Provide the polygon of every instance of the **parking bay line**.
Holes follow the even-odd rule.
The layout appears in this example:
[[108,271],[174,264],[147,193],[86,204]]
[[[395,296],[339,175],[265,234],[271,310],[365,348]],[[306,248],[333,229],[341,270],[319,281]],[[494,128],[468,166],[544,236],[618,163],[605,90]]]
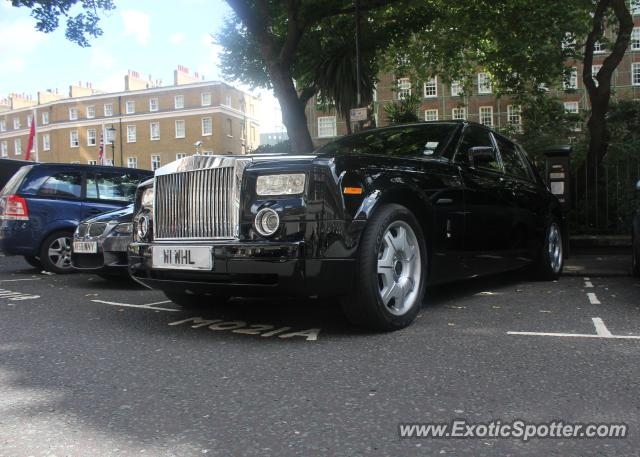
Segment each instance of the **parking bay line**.
[[598,300],[598,299],[595,293],[591,292],[590,292],[586,294],[591,304],[598,305],[602,303]]
[[533,336],[540,336],[563,337],[586,338],[618,339],[640,340],[640,336],[636,335],[613,335],[608,329],[601,318],[595,316],[592,320],[597,334],[583,334],[561,333],[531,332],[517,332],[509,331],[506,333],[510,335]]
[[159,311],[178,312],[183,311],[178,309],[164,308],[152,306],[158,304],[167,303],[168,301],[157,302],[149,304],[138,305],[123,303],[115,302],[100,300],[90,300],[93,302],[111,305],[113,306],[126,307],[155,310]]
[[29,281],[41,280],[43,278],[25,278],[23,279],[14,279],[0,280],[0,283],[7,282],[27,281]]

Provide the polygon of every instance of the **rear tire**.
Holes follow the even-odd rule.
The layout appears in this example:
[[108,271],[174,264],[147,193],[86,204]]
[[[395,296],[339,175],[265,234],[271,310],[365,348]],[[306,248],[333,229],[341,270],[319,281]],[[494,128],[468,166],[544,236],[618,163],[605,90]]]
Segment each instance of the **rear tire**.
[[210,306],[224,304],[230,297],[223,295],[200,295],[188,294],[180,292],[168,292],[164,291],[165,296],[175,304],[186,309],[198,309],[205,308]]
[[42,270],[43,268],[42,264],[38,258],[34,256],[24,256],[25,261],[30,265],[35,268],[39,270]]
[[48,236],[42,244],[40,254],[40,261],[44,270],[58,274],[67,274],[75,271],[72,266],[71,257],[71,247],[73,232],[56,232]]
[[563,267],[563,243],[560,225],[556,219],[552,219],[549,223],[546,230],[544,242],[536,265],[537,275],[540,280],[556,280],[560,277]]
[[372,330],[392,331],[406,327],[414,321],[422,305],[427,275],[427,256],[425,239],[419,223],[413,214],[406,207],[396,204],[384,204],[374,214],[367,224],[361,239],[356,266],[356,279],[353,293],[342,299],[343,311],[350,323]]

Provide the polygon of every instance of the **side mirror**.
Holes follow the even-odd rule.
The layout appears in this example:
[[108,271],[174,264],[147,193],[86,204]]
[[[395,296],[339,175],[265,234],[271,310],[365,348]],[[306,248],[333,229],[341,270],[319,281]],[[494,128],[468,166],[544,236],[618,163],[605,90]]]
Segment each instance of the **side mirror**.
[[497,160],[495,147],[487,146],[470,147],[468,151],[469,162],[471,167],[475,167],[483,164],[487,164],[498,161]]
[[636,184],[636,190],[640,191],[640,180],[638,180]]

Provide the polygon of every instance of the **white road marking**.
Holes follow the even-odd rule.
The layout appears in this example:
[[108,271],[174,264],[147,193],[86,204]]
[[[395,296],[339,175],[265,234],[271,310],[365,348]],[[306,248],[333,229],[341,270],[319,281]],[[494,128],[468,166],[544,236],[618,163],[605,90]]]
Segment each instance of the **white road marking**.
[[594,287],[591,281],[585,281],[585,288],[592,288]]
[[178,312],[183,310],[166,308],[155,307],[147,305],[138,305],[123,303],[106,301],[102,300],[90,300],[93,302],[111,305],[114,306],[127,307],[144,309],[157,310],[159,311]]
[[[282,327],[275,330],[273,325],[257,324],[248,324],[243,321],[221,321],[220,319],[208,320],[201,317],[193,317],[169,323],[169,327],[189,323],[191,328],[207,327],[211,330],[218,331],[229,331],[233,333],[252,335],[259,335],[263,337],[269,337],[292,329],[289,327]],[[311,328],[278,335],[278,338],[285,339],[295,337],[301,337],[308,341],[317,341],[321,330],[320,328]],[[269,330],[263,334],[264,330]]]
[[173,303],[169,300],[164,300],[166,301],[162,301],[151,303],[146,304],[143,306],[152,306],[160,304],[171,303]]
[[27,278],[25,279],[16,279],[0,280],[0,283],[7,282],[27,281],[29,281],[41,280],[41,278]]
[[590,277],[584,277],[585,282],[586,281],[589,281],[590,279]]
[[601,318],[597,317],[593,318],[592,319],[593,323],[595,327],[597,335],[609,337],[612,336],[611,332],[608,330]]
[[591,304],[598,305],[602,303],[598,300],[598,299],[595,293],[590,292],[586,294]]

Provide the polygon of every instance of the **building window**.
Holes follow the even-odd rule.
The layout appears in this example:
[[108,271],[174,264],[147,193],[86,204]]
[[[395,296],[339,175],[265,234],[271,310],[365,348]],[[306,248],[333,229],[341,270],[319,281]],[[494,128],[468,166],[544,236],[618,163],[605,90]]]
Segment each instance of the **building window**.
[[111,144],[114,142],[115,138],[115,129],[111,128],[107,128],[106,131],[106,144]]
[[137,134],[136,127],[135,125],[128,125],[127,128],[127,143],[135,143],[136,141]]
[[202,134],[203,136],[207,136],[212,135],[212,118],[202,118]]
[[113,104],[111,103],[108,103],[104,104],[104,115],[105,117],[109,117],[113,115]]
[[229,95],[227,95],[226,98],[226,106],[231,107],[232,107],[232,97]]
[[578,114],[579,110],[578,102],[564,102],[564,108],[566,112],[574,114]]
[[600,54],[605,52],[605,48],[603,44],[600,42],[596,41],[594,44],[594,53],[596,54]]
[[49,112],[47,111],[43,111],[41,115],[42,119],[42,125],[46,125],[49,124]]
[[177,153],[176,156],[176,160],[179,160],[188,156],[187,155],[186,153]]
[[632,15],[636,15],[640,14],[640,0],[630,0],[630,8],[629,8]]
[[8,155],[8,146],[6,141],[2,141],[1,143],[0,141],[0,156],[3,157],[7,157]]
[[149,99],[149,111],[151,112],[155,112],[159,110],[159,105],[158,98],[153,98]]
[[0,132],[5,132],[6,130],[6,121],[4,120],[0,120]]
[[434,76],[426,81],[424,84],[424,97],[427,98],[437,97],[437,76]]
[[232,120],[228,119],[226,120],[227,128],[227,136],[232,138],[233,134]]
[[479,123],[490,127],[493,126],[493,107],[491,106],[481,106],[479,109]]
[[69,120],[77,120],[78,118],[78,109],[76,108],[69,108]]
[[398,100],[400,100],[409,97],[411,94],[411,83],[409,78],[400,78],[397,82],[397,96]]
[[602,67],[602,65],[592,65],[592,77],[594,82],[597,87],[599,83],[596,77]]
[[70,133],[70,147],[75,148],[75,147],[79,147],[79,142],[78,131],[76,130],[71,130]]
[[631,69],[632,81],[632,85],[636,86],[640,85],[640,63],[633,63]]
[[33,120],[33,115],[29,114],[27,117],[27,127],[30,128],[31,128]]
[[184,107],[184,95],[176,95],[174,98],[174,108],[177,109],[183,109]]
[[478,94],[492,94],[492,86],[490,77],[488,73],[480,72],[482,73],[478,73]]
[[[88,165],[97,165],[97,160],[93,159],[94,160],[88,160]],[[87,186],[88,188],[88,185]]]
[[521,107],[516,105],[507,105],[507,120],[510,125],[515,126],[519,132],[521,128]]
[[463,93],[463,89],[462,85],[460,81],[452,81],[451,84],[451,96],[456,97],[454,96],[459,96]]
[[438,110],[436,109],[428,109],[426,110],[425,111],[425,121],[434,121],[438,120]]
[[126,102],[126,114],[134,114],[135,112],[135,101],[131,100],[127,101]]
[[87,145],[90,146],[95,146],[96,144],[96,129],[90,128],[91,129],[87,129]]
[[95,106],[87,106],[86,111],[86,117],[89,119],[95,118],[96,114]]
[[160,155],[152,155],[151,158],[151,170],[154,171],[159,168],[161,163],[160,160]]
[[154,122],[150,123],[150,139],[154,141],[159,140],[160,138],[160,123],[158,122]]
[[50,136],[47,132],[47,134],[43,134],[42,139],[43,151],[47,151],[50,150]]
[[631,50],[635,51],[640,50],[640,27],[634,27],[634,28],[631,35]]
[[566,90],[574,90],[578,88],[578,81],[577,68],[572,66],[568,82],[566,79],[563,83],[565,91]]
[[211,93],[209,92],[205,92],[207,93],[201,93],[201,106],[210,106],[211,104]]
[[14,147],[15,155],[21,155],[22,151],[21,143],[21,139],[15,139],[14,142]]
[[336,116],[326,116],[322,117],[318,117],[318,138],[326,138],[333,137],[337,136],[336,120]]
[[13,129],[16,130],[20,129],[21,127],[21,123],[19,118],[18,117],[14,117],[16,118],[13,118]]
[[452,111],[452,119],[457,120],[462,120],[466,119],[466,108],[462,107],[460,108],[453,108]]
[[183,120],[176,120],[175,123],[175,137],[178,138],[185,138],[185,121]]
[[127,167],[130,168],[137,168],[137,157],[128,157],[127,160]]

